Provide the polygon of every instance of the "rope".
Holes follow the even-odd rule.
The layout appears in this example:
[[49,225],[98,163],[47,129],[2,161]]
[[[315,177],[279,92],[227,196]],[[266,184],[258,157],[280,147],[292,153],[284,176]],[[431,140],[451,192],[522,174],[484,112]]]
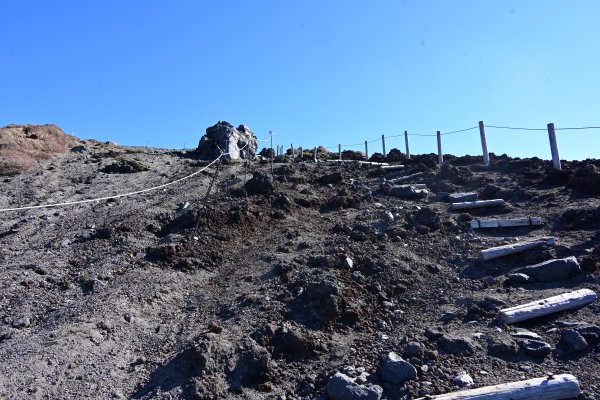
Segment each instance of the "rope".
[[529,128],[517,127],[499,126],[489,125],[485,125],[485,127],[500,129],[517,130],[536,131],[545,131],[548,129],[544,128]]
[[600,126],[588,126],[586,127],[573,127],[559,128],[555,128],[555,130],[579,130],[596,129],[600,129]]
[[[116,195],[76,201],[65,202],[41,205],[20,207],[8,208],[0,209],[0,212],[17,211],[36,209],[49,208],[95,202],[126,197],[165,188],[193,177],[209,168],[222,158],[223,156],[232,154],[232,152],[224,153],[221,150],[221,154],[214,160],[206,166],[188,175],[173,181],[153,187],[149,188]],[[249,142],[239,150],[240,152],[248,146]]]
[[452,134],[457,133],[468,131],[479,128],[477,127],[479,126],[475,126],[473,127],[467,128],[454,131],[441,133],[441,135],[448,135]]

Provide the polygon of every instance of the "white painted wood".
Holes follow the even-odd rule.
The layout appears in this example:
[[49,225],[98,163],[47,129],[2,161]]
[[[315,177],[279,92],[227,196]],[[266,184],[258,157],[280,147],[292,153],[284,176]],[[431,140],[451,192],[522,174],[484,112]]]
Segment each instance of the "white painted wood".
[[372,165],[379,166],[383,168],[389,166],[389,164],[387,163],[372,162],[364,161],[358,161],[359,164]]
[[543,223],[543,219],[540,217],[523,217],[525,218],[502,219],[475,219],[471,221],[471,228],[475,229],[482,228],[498,228],[507,227],[530,226],[540,225]]
[[483,121],[479,121],[479,128],[482,147],[483,159],[483,165],[485,166],[489,166],[490,162],[489,152],[488,152],[484,125]]
[[438,164],[442,164],[443,162],[442,141],[441,143],[441,132],[439,131],[437,131],[437,137],[438,155]]
[[505,204],[505,201],[502,199],[493,199],[491,200],[481,200],[469,202],[452,203],[452,209],[455,210],[461,209],[478,208],[498,206],[501,206]]
[[423,189],[427,189],[427,188],[426,184],[402,184],[398,185],[395,185],[391,187],[392,189],[395,188],[406,188]]
[[560,159],[557,142],[555,132],[555,128],[553,123],[549,123],[547,126],[549,137],[553,166],[555,169],[560,170],[562,169]]
[[380,167],[384,170],[389,171],[395,170],[402,169],[406,168],[406,166],[402,165],[387,165]]
[[449,195],[449,199],[451,203],[468,202],[477,201],[478,195],[476,192],[464,192],[462,193],[453,193]]
[[579,307],[591,303],[597,299],[597,294],[593,291],[589,289],[581,289],[576,291],[570,292],[509,308],[500,310],[498,314],[498,319],[507,324],[511,324],[569,309]]
[[420,177],[424,174],[420,172],[418,173],[413,174],[406,176],[397,178],[392,181],[392,183],[396,184],[402,182],[412,179]]
[[561,374],[550,377],[538,378],[526,380],[506,383],[434,396],[424,397],[416,400],[423,400],[427,399],[438,400],[560,400],[574,398],[579,396],[581,392],[580,386],[576,377],[570,374]]
[[555,244],[555,239],[552,237],[545,237],[533,241],[521,242],[507,245],[499,246],[487,249],[481,251],[481,258],[485,261],[505,256],[522,252],[533,248],[538,247],[545,245],[551,245]]
[[410,159],[410,151],[408,135],[408,131],[405,130],[404,134],[405,138],[406,155],[407,159]]

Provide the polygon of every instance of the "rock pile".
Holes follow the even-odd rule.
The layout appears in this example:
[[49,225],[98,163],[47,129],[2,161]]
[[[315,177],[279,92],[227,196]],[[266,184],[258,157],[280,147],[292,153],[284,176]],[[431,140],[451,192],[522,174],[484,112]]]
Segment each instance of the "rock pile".
[[225,121],[220,121],[213,126],[206,129],[206,133],[201,139],[198,146],[197,151],[201,157],[212,159],[217,158],[223,150],[226,154],[224,158],[229,160],[242,159],[254,159],[256,155],[258,144],[257,138],[247,125],[241,125],[236,128],[232,125]]

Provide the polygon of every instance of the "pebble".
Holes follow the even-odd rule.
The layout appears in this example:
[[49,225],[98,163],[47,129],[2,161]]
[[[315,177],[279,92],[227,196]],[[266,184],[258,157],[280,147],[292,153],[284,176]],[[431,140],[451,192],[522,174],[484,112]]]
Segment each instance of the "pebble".
[[563,331],[562,336],[563,339],[567,344],[572,351],[577,352],[584,350],[588,347],[588,344],[584,337],[577,331],[570,329],[566,329],[568,330]]
[[357,281],[359,281],[359,282],[364,280],[364,276],[359,272],[361,271],[354,271],[352,274],[352,278]]
[[29,317],[21,317],[12,321],[11,326],[12,324],[12,327],[17,329],[26,328],[30,326],[31,325],[31,321]]
[[397,354],[391,351],[386,357],[380,371],[380,377],[382,381],[392,384],[400,384],[407,380],[415,379],[417,376],[417,372],[414,366],[409,363]]
[[457,386],[462,387],[468,387],[473,385],[474,381],[472,377],[468,374],[466,372],[462,372],[454,378],[453,377],[452,383]]

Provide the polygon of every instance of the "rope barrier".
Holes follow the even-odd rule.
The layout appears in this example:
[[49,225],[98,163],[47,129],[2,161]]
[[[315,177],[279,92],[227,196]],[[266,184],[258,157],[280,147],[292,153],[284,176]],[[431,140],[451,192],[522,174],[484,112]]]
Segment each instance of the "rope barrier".
[[547,128],[529,128],[517,127],[499,126],[489,125],[485,125],[486,128],[506,129],[509,130],[516,130],[535,131],[547,131]]
[[[221,150],[221,154],[217,158],[201,169],[179,179],[163,184],[149,188],[116,195],[102,197],[82,200],[49,204],[32,206],[17,207],[0,209],[0,212],[17,211],[36,209],[49,208],[80,204],[83,204],[121,198],[149,192],[168,187],[193,177],[209,168],[217,162],[224,156],[232,154],[232,152],[224,153]],[[248,141],[239,151],[243,150],[249,145]]]

